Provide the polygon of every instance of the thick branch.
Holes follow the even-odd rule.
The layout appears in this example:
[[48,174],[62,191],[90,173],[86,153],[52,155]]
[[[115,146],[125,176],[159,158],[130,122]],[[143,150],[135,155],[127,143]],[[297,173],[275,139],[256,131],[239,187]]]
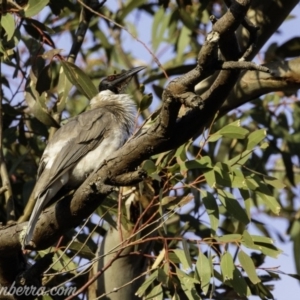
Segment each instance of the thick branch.
[[247,71],[243,73],[229,96],[220,109],[220,117],[233,109],[234,109],[264,94],[275,91],[294,92],[300,88],[300,57],[289,61],[277,61],[266,64],[264,66],[268,67],[273,75],[257,71]]

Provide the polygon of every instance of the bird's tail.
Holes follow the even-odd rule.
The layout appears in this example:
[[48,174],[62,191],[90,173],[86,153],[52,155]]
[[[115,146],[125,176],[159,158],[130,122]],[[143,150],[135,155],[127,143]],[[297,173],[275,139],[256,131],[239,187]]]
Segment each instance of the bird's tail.
[[35,227],[39,217],[40,216],[42,211],[48,202],[51,198],[48,197],[49,191],[50,190],[46,190],[48,191],[38,198],[35,205],[29,220],[24,238],[23,243],[23,248],[25,249],[27,245],[28,245],[32,244],[30,242],[32,239]]

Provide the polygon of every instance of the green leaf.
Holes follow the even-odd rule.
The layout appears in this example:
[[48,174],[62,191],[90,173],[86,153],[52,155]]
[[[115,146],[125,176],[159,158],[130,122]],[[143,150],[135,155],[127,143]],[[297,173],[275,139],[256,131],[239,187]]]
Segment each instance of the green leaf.
[[244,230],[242,237],[242,244],[249,248],[251,248],[255,247],[254,241],[253,240],[251,236],[247,230]]
[[270,195],[268,195],[264,193],[258,191],[254,192],[257,194],[270,210],[274,213],[278,215],[279,215],[281,208],[276,198]]
[[14,34],[15,30],[15,23],[13,15],[9,13],[7,13],[1,16],[1,24],[7,35],[7,41],[10,41]]
[[155,270],[145,281],[140,287],[136,293],[134,294],[137,295],[138,297],[142,297],[145,293],[147,289],[157,277],[158,275],[158,270]]
[[191,32],[187,27],[183,26],[180,32],[179,38],[177,44],[177,49],[176,62],[179,63],[182,61],[183,57],[184,51],[190,43],[190,36]]
[[279,249],[274,245],[273,240],[267,237],[254,235],[251,235],[251,237],[254,243],[254,246],[250,248],[255,249],[260,251],[264,254],[271,257],[276,258],[282,253],[282,250]]
[[194,283],[197,283],[197,281],[189,275],[186,274],[176,267],[176,273],[181,284],[181,286],[184,292],[189,300],[199,300],[201,299],[197,292],[195,288]]
[[221,137],[222,139],[222,135],[217,133],[212,133],[214,134],[211,134],[207,140],[207,142],[213,142],[211,143],[218,141]]
[[286,173],[286,175],[292,185],[295,186],[294,169],[293,171],[294,165],[292,161],[292,157],[290,152],[283,151],[279,152],[281,153],[282,159],[285,167]]
[[248,189],[246,189],[240,188],[239,190],[242,197],[243,197],[246,211],[247,217],[248,215],[249,221],[251,218],[251,214],[252,200]]
[[215,238],[218,242],[227,243],[239,243],[241,241],[242,237],[242,235],[240,234],[227,234],[219,237],[215,237]]
[[300,281],[300,275],[298,274],[291,274],[287,273],[285,274]]
[[54,120],[47,110],[45,103],[46,101],[45,93],[43,93],[40,97],[39,95],[35,88],[36,82],[36,78],[31,69],[30,74],[30,80],[29,84],[26,89],[25,94],[25,99],[31,112],[39,121],[48,126],[52,126],[58,128],[60,127],[58,123]]
[[300,221],[296,219],[296,220],[293,221],[290,227],[290,229],[289,233],[291,237],[291,239],[293,243],[294,260],[296,268],[298,274],[300,274]]
[[205,179],[206,179],[207,183],[210,187],[215,187],[216,183],[216,179],[214,170],[213,169],[211,170],[207,169],[203,171]]
[[224,190],[218,189],[217,188],[218,195],[220,200],[226,209],[229,214],[231,215],[237,220],[247,225],[250,221],[245,211],[241,206],[239,203],[232,194]]
[[231,169],[230,171],[230,166],[227,165],[223,163],[218,162],[215,166],[214,169],[217,186],[218,185],[226,187],[232,187],[232,183],[230,175]]
[[27,5],[24,10],[25,14],[25,17],[31,17],[37,15],[49,2],[49,0],[29,0]]
[[165,268],[166,265],[168,267],[165,269],[161,269],[161,268],[158,269],[158,273],[157,280],[162,283],[164,284],[168,284],[169,280],[169,275],[168,277],[169,269],[169,264],[166,263],[164,266],[164,268]]
[[180,300],[180,298],[176,291],[176,289],[173,296],[172,295],[172,300]]
[[285,188],[287,186],[282,182],[283,181],[276,178],[269,176],[264,176],[264,178],[263,178],[265,183],[270,185],[274,187],[274,188],[281,189]]
[[181,263],[182,263],[182,266],[184,270],[188,270],[191,269],[192,265],[190,255],[186,255],[185,251],[180,249],[177,249],[173,250],[176,255]]
[[156,171],[157,169],[156,165],[155,164],[152,160],[145,160],[142,165],[142,169],[146,171],[148,175],[149,175]]
[[199,280],[201,284],[201,288],[204,294],[207,295],[210,285],[211,274],[211,270],[210,263],[207,257],[200,251],[199,252],[198,258],[196,264],[196,269],[195,276],[198,276],[198,280]]
[[94,32],[93,30],[93,33],[95,36],[96,37],[101,41],[101,45],[104,49],[108,49],[108,50],[112,48],[112,46],[109,41],[108,36],[106,36],[106,35],[103,31],[99,30],[95,30]]
[[123,4],[121,11],[120,9],[121,14],[117,17],[121,20],[122,20],[131,12],[135,9],[144,4],[145,4],[145,0],[130,0],[132,1],[128,1],[125,5]]
[[63,270],[65,272],[69,272],[74,274],[77,271],[75,271],[78,267],[78,266],[74,261],[70,260],[69,256],[61,250],[60,249],[56,249],[58,250],[54,253],[53,262],[54,262],[51,266],[52,269],[53,267],[53,270],[60,272]]
[[235,139],[244,139],[249,132],[248,130],[238,126],[232,125],[227,125],[219,130],[219,131],[216,133],[221,135],[224,137]]
[[64,50],[62,49],[51,49],[51,50],[44,52],[41,57],[46,60],[46,59],[51,60],[55,57],[54,56],[58,55],[59,54]]
[[236,164],[240,165],[244,165],[245,163],[250,157],[253,151],[254,150],[246,150],[236,156],[230,160],[228,162],[229,165],[232,166]]
[[223,254],[221,258],[221,262],[220,265],[223,277],[224,282],[225,281],[233,279],[233,273],[235,268],[233,260],[231,254],[228,252],[227,252]]
[[84,95],[90,100],[99,93],[98,92],[98,91],[88,76],[79,68],[74,64],[70,62],[65,61],[61,61],[62,66],[66,75],[71,83],[75,85],[80,92]]
[[267,133],[265,129],[260,129],[250,133],[250,134],[247,138],[247,145],[246,149],[249,150],[251,150],[257,145],[266,137]]
[[194,31],[197,27],[197,25],[193,18],[191,18],[191,14],[183,9],[178,9],[179,14],[180,18],[183,23],[189,30],[190,31]]
[[182,244],[185,257],[190,268],[192,268],[192,262],[191,258],[188,244],[186,240],[186,239],[183,238],[182,240]]
[[146,295],[144,299],[147,300],[163,300],[164,296],[163,298],[163,290],[161,284],[160,284],[156,286],[149,292],[150,293]]
[[217,185],[220,186],[235,188],[240,188],[245,187],[245,180],[243,174],[239,171],[238,171],[236,167],[234,168],[225,163],[217,162],[214,168],[215,176]]
[[37,78],[36,89],[40,95],[44,92],[48,91],[50,89],[52,77],[52,72],[51,67],[50,65],[46,65],[42,70]]
[[59,79],[57,87],[58,98],[56,104],[56,110],[59,114],[60,113],[65,109],[67,99],[69,95],[72,85],[68,78],[67,77],[62,67],[60,70]]
[[150,105],[152,104],[153,96],[150,92],[149,94],[144,95],[140,103],[139,108],[140,111],[143,111],[149,108]]
[[206,191],[201,189],[202,200],[205,207],[210,220],[211,230],[212,230],[212,234],[215,235],[217,229],[219,224],[219,210],[217,202],[214,196],[210,193]]
[[209,156],[204,156],[197,160],[192,160],[184,162],[180,164],[179,164],[181,172],[185,172],[189,170],[196,169],[211,169],[213,168],[211,160]]
[[267,244],[274,245],[274,241],[271,238],[263,236],[257,235],[251,235],[251,237],[254,243],[263,243]]
[[95,255],[91,249],[86,245],[80,242],[74,241],[68,246],[68,249],[74,253],[78,254],[82,257],[91,260],[95,258]]
[[152,48],[155,52],[163,40],[164,36],[169,24],[171,15],[166,13],[165,9],[162,6],[155,14],[153,21],[152,28],[152,40],[151,38],[152,44]]
[[261,281],[259,277],[258,277],[256,273],[256,269],[252,260],[244,251],[240,250],[238,254],[238,258],[240,262],[240,263],[247,274],[252,283],[255,284]]
[[235,267],[233,273],[233,279],[230,281],[231,285],[233,288],[239,295],[244,296],[250,296],[251,294],[250,288],[248,286],[243,276],[239,270],[239,269]]
[[257,178],[246,177],[245,180],[246,185],[249,189],[254,191],[259,187],[259,183],[257,182]]
[[184,144],[183,144],[179,147],[177,149],[175,153],[175,155],[176,159],[179,164],[185,161],[186,161],[187,157],[187,152],[186,147],[187,149],[187,143],[186,143]]
[[274,298],[269,289],[265,286],[264,286],[262,282],[260,282],[256,284],[255,287],[257,295],[261,298],[259,299],[274,299]]
[[161,199],[161,205],[165,208],[170,210],[178,208],[183,206],[190,202],[190,201],[194,199],[194,196],[191,194],[187,194],[189,195],[181,196],[176,196],[178,197],[171,196],[167,196]]

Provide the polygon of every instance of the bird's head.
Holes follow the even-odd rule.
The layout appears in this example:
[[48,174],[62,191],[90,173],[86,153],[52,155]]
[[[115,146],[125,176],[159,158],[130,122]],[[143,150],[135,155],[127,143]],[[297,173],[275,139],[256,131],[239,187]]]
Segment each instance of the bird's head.
[[117,74],[110,75],[106,77],[100,82],[99,87],[99,92],[106,90],[109,90],[116,94],[121,94],[125,89],[128,85],[128,84],[135,74],[144,69],[146,67],[142,66],[144,67],[136,67],[126,71],[124,69],[121,73]]

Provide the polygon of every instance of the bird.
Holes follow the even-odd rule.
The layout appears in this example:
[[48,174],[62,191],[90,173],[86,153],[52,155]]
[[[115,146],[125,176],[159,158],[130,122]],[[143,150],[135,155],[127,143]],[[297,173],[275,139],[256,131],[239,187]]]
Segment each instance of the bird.
[[75,188],[84,182],[88,175],[98,170],[109,155],[121,147],[133,133],[135,125],[137,111],[136,106],[130,95],[124,93],[124,91],[135,74],[144,69],[146,67],[136,67],[120,73],[107,76],[99,83],[99,92],[90,102],[90,109],[70,119],[67,123],[57,130],[47,145],[40,160],[37,175],[37,181],[29,199],[35,203],[24,236],[22,246],[24,250],[27,246],[36,247],[32,240],[35,227],[39,217],[42,211],[55,196],[62,187],[68,187]]

